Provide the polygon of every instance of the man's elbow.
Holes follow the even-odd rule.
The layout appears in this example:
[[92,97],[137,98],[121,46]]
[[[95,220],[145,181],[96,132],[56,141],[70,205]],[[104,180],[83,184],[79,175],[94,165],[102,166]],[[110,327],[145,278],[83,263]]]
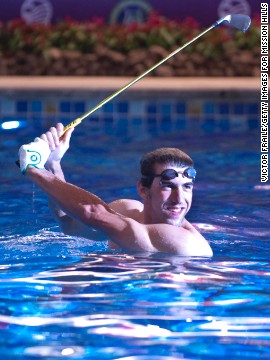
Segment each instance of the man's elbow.
[[[80,227],[81,227],[83,221],[78,218],[80,217],[74,218],[68,215],[66,215],[59,218],[58,217],[57,221],[62,233],[63,233],[66,235],[73,236],[77,236],[79,235],[81,231]],[[85,216],[85,218],[82,217],[85,223],[86,222],[88,217],[86,213]]]
[[76,235],[76,228],[75,223],[73,219],[67,216],[63,217],[58,221],[58,223],[62,233],[66,235],[72,236]]

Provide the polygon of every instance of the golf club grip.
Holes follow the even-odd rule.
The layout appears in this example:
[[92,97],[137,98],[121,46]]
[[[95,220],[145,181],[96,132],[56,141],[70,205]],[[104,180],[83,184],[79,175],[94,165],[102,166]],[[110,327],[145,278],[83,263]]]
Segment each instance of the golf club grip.
[[66,131],[70,129],[71,128],[73,128],[80,124],[82,120],[81,118],[78,118],[74,120],[64,127],[63,132],[59,139],[61,140],[63,137]]

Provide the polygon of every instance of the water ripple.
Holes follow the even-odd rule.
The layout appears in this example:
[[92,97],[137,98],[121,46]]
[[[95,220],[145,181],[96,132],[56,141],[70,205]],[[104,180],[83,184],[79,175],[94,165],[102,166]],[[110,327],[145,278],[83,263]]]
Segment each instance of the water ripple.
[[[255,357],[265,357],[270,341],[270,293],[268,289],[270,269],[270,263],[265,260],[215,259],[196,259],[162,255],[154,256],[94,252],[80,258],[62,258],[62,264],[57,263],[56,258],[46,258],[47,263],[40,263],[36,258],[25,264],[21,262],[5,263],[0,264],[0,325],[3,335],[0,341],[0,349],[5,356],[4,346],[10,347],[24,340],[24,348],[17,346],[13,352],[20,352],[26,357],[54,358],[105,359],[145,358],[166,357],[166,353],[178,359],[184,352],[187,359],[214,357],[226,346],[229,352],[239,351],[245,343]],[[55,339],[61,340],[61,346],[55,344]]]

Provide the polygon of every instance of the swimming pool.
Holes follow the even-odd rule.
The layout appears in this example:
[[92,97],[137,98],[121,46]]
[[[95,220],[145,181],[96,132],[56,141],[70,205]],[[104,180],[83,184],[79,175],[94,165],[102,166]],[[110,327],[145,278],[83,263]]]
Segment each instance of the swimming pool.
[[48,212],[45,196],[19,173],[14,163],[19,145],[32,139],[35,126],[20,130],[2,133],[1,156],[1,243],[0,323],[1,331],[0,350],[5,359],[180,359],[213,359],[226,358],[239,359],[270,358],[270,351],[269,234],[269,185],[260,184],[260,148],[259,129],[250,121],[234,116],[229,127],[220,117],[219,122],[196,119],[187,126],[183,125],[183,116],[176,118],[170,107],[162,109],[168,114],[155,122],[155,108],[151,106],[144,123],[132,121],[132,132],[127,119],[115,126],[107,115],[103,118],[104,129],[100,130],[95,119],[79,126],[74,134],[70,151],[66,156],[64,167],[68,180],[95,193],[107,201],[122,197],[137,198],[135,183],[138,176],[138,160],[145,151],[162,146],[178,146],[193,157],[199,174],[194,193],[193,207],[187,219],[198,224],[215,251],[213,259],[180,257],[164,254],[138,254],[108,250],[105,243],[92,243],[87,240],[62,235]]

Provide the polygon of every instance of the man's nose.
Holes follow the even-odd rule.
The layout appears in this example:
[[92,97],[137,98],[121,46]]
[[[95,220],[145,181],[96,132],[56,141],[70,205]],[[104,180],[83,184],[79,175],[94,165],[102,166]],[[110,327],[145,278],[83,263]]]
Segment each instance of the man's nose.
[[172,195],[173,195],[173,196],[172,200],[176,203],[181,203],[183,200],[183,189],[182,191],[181,187],[177,187],[179,188],[175,188]]

